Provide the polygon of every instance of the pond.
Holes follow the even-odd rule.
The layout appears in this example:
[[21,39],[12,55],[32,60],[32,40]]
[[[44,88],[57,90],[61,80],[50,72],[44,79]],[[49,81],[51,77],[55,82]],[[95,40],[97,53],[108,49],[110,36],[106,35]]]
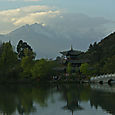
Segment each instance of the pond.
[[0,115],[115,115],[115,86],[104,85],[94,84],[90,85],[86,84],[82,85],[78,84],[61,84],[57,85],[55,84],[51,85],[45,84],[41,84],[43,85],[0,85]]

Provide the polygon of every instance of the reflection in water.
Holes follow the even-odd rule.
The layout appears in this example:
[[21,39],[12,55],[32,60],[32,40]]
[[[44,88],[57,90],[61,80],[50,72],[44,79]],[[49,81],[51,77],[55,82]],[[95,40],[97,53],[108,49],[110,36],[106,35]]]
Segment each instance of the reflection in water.
[[110,85],[106,84],[100,85],[102,84],[91,84],[91,88],[95,90],[99,90],[105,92],[115,93],[115,85]]
[[93,105],[97,108],[99,106],[101,106],[102,109],[112,114],[113,115],[115,115],[115,86],[114,85],[112,86],[106,85],[108,84],[102,85],[95,85],[97,84],[93,85],[90,87],[94,90],[92,90],[92,94],[90,100],[91,106],[93,106]]
[[81,88],[75,85],[63,85],[60,89],[62,90],[60,90],[62,94],[62,98],[68,103],[62,108],[65,109],[70,110],[72,113],[72,115],[73,115],[74,110],[75,111],[79,110],[83,110],[83,106],[82,108],[79,104],[80,99],[80,95],[79,91],[81,90],[76,91],[76,87],[77,89]]
[[[102,91],[102,87],[104,87],[106,89],[112,88],[112,85],[110,88],[107,84],[107,86],[100,86],[101,88],[101,90],[99,90],[99,86],[91,86],[91,89],[89,85],[65,84],[62,85],[39,85],[35,86],[29,85],[16,85],[18,86],[10,85],[6,85],[4,86],[0,85],[0,93],[1,91],[0,98],[0,113],[2,113],[4,115],[13,115],[11,114],[18,115],[38,115],[36,114],[45,115],[51,115],[51,111],[56,115],[75,115],[75,114],[79,113],[79,115],[83,115],[83,112],[87,112],[86,113],[86,115],[90,115],[90,113],[87,113],[91,111],[96,113],[97,111],[98,115],[107,115],[107,113],[109,113],[113,115],[115,115],[115,103],[114,99],[115,95],[114,90],[111,90],[111,92],[104,92]],[[58,113],[56,114],[55,110],[55,107],[60,107],[58,108]],[[87,109],[87,107],[88,106],[91,108]],[[49,101],[50,98],[53,101]],[[99,111],[99,108],[101,108],[101,111]],[[46,111],[47,111],[45,114],[43,113]],[[98,90],[95,88],[98,87]],[[58,94],[58,99],[57,97]],[[53,106],[50,105],[52,104]]]

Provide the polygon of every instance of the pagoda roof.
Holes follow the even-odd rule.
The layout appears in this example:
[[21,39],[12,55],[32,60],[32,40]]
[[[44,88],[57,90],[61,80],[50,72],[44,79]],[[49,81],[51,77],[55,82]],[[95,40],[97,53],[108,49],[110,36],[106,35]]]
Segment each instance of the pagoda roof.
[[90,61],[85,59],[84,59],[81,59],[77,60],[70,60],[69,63],[76,63],[74,64],[79,63],[85,63]]
[[66,56],[67,55],[80,55],[82,52],[83,54],[83,52],[76,50],[71,49],[71,50],[59,52],[62,54]]

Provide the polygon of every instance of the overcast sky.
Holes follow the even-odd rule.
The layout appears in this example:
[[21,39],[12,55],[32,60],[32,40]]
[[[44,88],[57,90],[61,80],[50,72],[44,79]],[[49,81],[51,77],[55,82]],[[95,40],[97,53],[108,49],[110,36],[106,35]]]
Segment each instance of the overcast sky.
[[[10,32],[24,25],[28,24],[30,25],[36,23],[40,24],[44,27],[42,31],[42,35],[44,32],[44,36],[49,39],[48,36],[53,36],[52,38],[56,39],[54,45],[53,49],[50,43],[48,43],[44,46],[51,47],[52,51],[50,52],[53,54],[49,55],[51,54],[47,50],[49,57],[55,57],[58,51],[56,50],[63,50],[70,47],[71,43],[75,49],[86,50],[89,46],[90,43],[94,43],[95,41],[99,41],[105,37],[106,36],[115,31],[115,0],[0,0],[0,34],[5,34]],[[41,41],[39,39],[35,40],[30,38],[31,41],[33,41],[29,43],[36,47],[35,48],[35,50],[41,49],[42,54],[43,53],[43,49],[38,47],[38,45],[34,45],[39,42]],[[45,36],[45,27],[49,30]],[[20,40],[18,40],[14,40],[15,37],[12,37],[15,43]],[[39,31],[37,27],[35,31]],[[45,56],[46,52],[44,52],[43,56],[44,54]],[[21,36],[21,40],[22,38],[24,36]],[[47,47],[44,51],[48,49]],[[40,39],[40,35],[39,33],[39,37]],[[44,45],[40,43],[42,46]],[[28,38],[27,43],[29,40]],[[20,39],[20,35],[19,38]]]
[[[0,33],[6,33],[11,31],[18,27],[27,23],[30,24],[37,22],[39,23],[43,23],[44,25],[48,24],[50,23],[48,23],[51,18],[56,17],[56,19],[60,17],[60,21],[62,17],[63,19],[63,14],[67,13],[69,17],[70,16],[72,16],[70,14],[82,14],[86,15],[92,18],[100,17],[101,18],[101,22],[107,20],[110,22],[108,24],[108,22],[106,23],[107,25],[108,32],[114,31],[115,19],[115,9],[114,4],[115,6],[115,0],[0,0]],[[74,20],[74,15],[72,15],[73,17],[70,18]],[[105,22],[104,25],[105,27]],[[83,18],[82,16],[81,18]],[[47,17],[49,18],[46,18]]]

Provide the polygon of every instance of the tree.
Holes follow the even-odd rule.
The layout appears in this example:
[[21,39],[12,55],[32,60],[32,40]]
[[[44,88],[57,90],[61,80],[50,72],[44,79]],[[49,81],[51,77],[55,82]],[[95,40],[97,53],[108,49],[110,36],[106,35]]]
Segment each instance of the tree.
[[3,45],[0,41],[0,57],[2,53],[2,47]]
[[93,45],[91,43],[87,52],[89,60],[90,58],[90,63],[93,64],[94,64],[100,61],[102,57],[102,48],[99,44],[98,45],[95,41]]
[[75,69],[77,75],[80,75],[80,71],[79,67],[76,67],[76,71]]
[[24,54],[25,49],[27,49],[32,52],[33,52],[32,47],[31,49],[31,45],[30,47],[26,42],[24,42],[21,40],[20,40],[17,46],[18,57],[21,59],[25,56],[25,52]]
[[104,66],[103,69],[103,73],[114,73],[115,71],[115,55],[111,56],[113,57],[107,59],[107,61],[106,61]]
[[90,44],[88,51],[92,51],[93,47],[93,46],[94,45]]
[[80,68],[80,72],[84,75],[89,75],[89,64],[87,63],[83,63],[85,64],[81,64]]
[[28,49],[24,49],[24,56],[21,61],[21,66],[23,70],[23,72],[22,76],[28,78],[32,77],[31,76],[31,70],[34,64],[35,55],[36,54]]
[[16,70],[17,62],[18,64],[17,55],[13,50],[12,46],[10,42],[5,42],[7,43],[3,43],[1,52],[0,63],[0,71],[1,69],[0,74],[3,76],[9,76],[10,74],[11,73],[12,73]]
[[44,59],[40,59],[42,60],[37,60],[35,63],[35,64],[32,69],[31,71],[32,73],[32,77],[35,79],[45,80],[49,80],[52,75],[54,74],[53,71],[54,73],[53,69],[55,65],[56,64],[52,61],[46,60]]
[[71,63],[68,63],[67,68],[67,73],[71,74],[72,72],[72,68]]

